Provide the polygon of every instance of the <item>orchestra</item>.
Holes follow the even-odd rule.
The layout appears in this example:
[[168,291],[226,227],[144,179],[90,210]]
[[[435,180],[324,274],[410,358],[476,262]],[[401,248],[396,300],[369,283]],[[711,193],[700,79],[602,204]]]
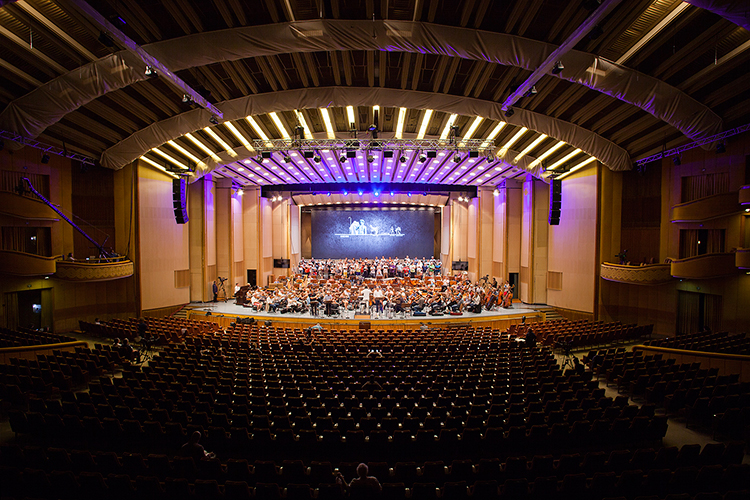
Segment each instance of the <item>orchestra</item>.
[[298,274],[272,286],[257,288],[247,285],[239,288],[235,295],[236,303],[257,312],[285,314],[338,316],[346,312],[379,315],[392,317],[396,314],[422,316],[462,315],[466,312],[479,313],[483,310],[492,310],[497,307],[512,308],[513,286],[507,282],[499,285],[496,279],[489,283],[486,277],[473,284],[465,272],[456,276],[444,276],[437,274],[435,262],[424,259],[404,260],[392,259],[372,260],[363,259],[324,260],[305,259],[300,262]]

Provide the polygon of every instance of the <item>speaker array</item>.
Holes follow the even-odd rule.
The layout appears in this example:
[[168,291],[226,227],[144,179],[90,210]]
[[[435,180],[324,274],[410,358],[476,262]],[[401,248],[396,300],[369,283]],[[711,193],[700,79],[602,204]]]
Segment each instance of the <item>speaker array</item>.
[[550,197],[549,220],[549,225],[559,225],[560,222],[561,208],[562,181],[558,180],[552,180],[550,186]]
[[178,224],[184,224],[188,222],[187,204],[186,178],[173,179],[173,202],[175,219]]

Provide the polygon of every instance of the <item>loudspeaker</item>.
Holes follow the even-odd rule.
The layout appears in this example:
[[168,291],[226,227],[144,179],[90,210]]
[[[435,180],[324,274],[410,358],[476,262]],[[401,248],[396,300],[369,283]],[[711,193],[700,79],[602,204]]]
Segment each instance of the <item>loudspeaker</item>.
[[549,225],[559,225],[560,222],[561,210],[562,180],[552,180],[550,186],[550,197],[549,220]]
[[178,224],[186,224],[189,220],[187,210],[187,203],[186,178],[180,178],[178,179],[173,179],[173,203],[175,219]]
[[247,269],[247,283],[253,287],[257,286],[257,271],[254,269]]

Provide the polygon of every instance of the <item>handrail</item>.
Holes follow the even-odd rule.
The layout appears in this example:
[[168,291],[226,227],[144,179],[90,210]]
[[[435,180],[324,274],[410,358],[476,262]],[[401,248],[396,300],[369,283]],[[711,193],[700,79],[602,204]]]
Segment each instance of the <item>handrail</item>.
[[16,254],[44,260],[56,261],[62,258],[62,255],[58,255],[48,256],[41,255],[14,250],[8,250],[4,249],[0,251],[0,252],[5,253]]
[[639,269],[656,267],[660,267],[669,266],[669,263],[664,263],[642,264],[634,264],[636,265],[628,264],[623,264],[606,262],[602,262],[603,265],[611,266],[626,269]]
[[710,257],[727,256],[733,256],[736,252],[718,252],[714,253],[709,253],[692,256],[679,259],[670,258],[671,263],[681,263],[710,258]]
[[735,191],[730,191],[706,196],[685,202],[673,205],[672,208],[683,207],[702,202],[709,200],[713,198],[725,197],[729,198],[730,196],[738,194],[738,190],[733,190]]
[[697,351],[664,347],[638,344],[632,347],[633,351],[651,350],[656,352],[680,355],[702,357],[708,357],[712,358],[736,361],[750,362],[750,356],[746,355],[732,354],[704,351]]
[[27,346],[6,347],[0,348],[0,364],[7,364],[7,359],[16,355],[41,351],[47,351],[67,349],[78,347],[88,347],[88,343],[85,341],[73,341],[71,342],[67,342],[51,344],[46,344]]

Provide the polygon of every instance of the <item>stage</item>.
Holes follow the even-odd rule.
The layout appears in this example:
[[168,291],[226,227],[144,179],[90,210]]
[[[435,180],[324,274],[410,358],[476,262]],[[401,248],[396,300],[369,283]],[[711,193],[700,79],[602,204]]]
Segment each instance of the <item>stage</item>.
[[236,305],[233,301],[228,302],[195,302],[186,306],[188,319],[210,321],[226,328],[238,318],[253,318],[260,324],[270,321],[272,326],[279,328],[304,328],[318,324],[330,330],[369,328],[375,330],[402,329],[418,329],[423,322],[434,327],[464,326],[496,328],[502,330],[507,329],[511,324],[520,324],[525,315],[527,323],[545,321],[546,311],[552,309],[544,305],[529,305],[518,301],[513,303],[513,308],[489,311],[485,310],[478,314],[466,312],[459,316],[448,315],[440,316],[417,316],[397,314],[391,317],[355,313],[349,310],[343,317],[338,316],[328,317],[323,315],[313,316],[308,313],[300,314],[289,313],[285,314],[275,313],[255,312],[250,308]]

